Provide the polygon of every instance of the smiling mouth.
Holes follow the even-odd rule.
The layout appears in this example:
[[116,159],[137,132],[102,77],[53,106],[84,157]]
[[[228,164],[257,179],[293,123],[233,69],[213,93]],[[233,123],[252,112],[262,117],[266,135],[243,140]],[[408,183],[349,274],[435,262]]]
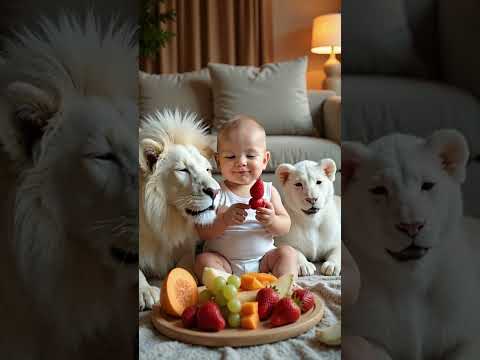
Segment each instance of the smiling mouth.
[[310,209],[306,210],[302,209],[303,212],[308,215],[312,215],[317,213],[320,209],[315,207],[311,207]]
[[125,250],[121,248],[116,247],[112,247],[110,251],[111,255],[114,259],[116,261],[123,264],[129,265],[138,264],[138,252],[134,251]]
[[394,259],[400,262],[410,261],[413,260],[417,260],[421,258],[426,255],[429,249],[429,248],[417,246],[413,244],[400,251],[396,252],[390,251],[392,250],[386,249],[386,250]]
[[196,210],[187,209],[185,210],[188,215],[193,216],[197,216],[205,212],[210,210],[214,210],[214,206],[212,203],[212,205],[207,208],[206,208],[202,210],[194,211]]

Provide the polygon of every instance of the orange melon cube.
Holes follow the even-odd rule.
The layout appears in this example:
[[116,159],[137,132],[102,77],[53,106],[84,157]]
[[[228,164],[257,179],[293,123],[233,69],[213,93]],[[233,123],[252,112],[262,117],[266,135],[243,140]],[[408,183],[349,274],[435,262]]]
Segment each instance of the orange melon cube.
[[245,316],[254,314],[258,314],[258,302],[247,302],[243,304],[241,308],[241,316]]
[[245,329],[256,329],[258,326],[259,322],[259,318],[258,313],[254,313],[246,316],[241,317],[241,327]]
[[265,286],[258,280],[257,280],[255,276],[250,274],[244,274],[242,275],[241,276],[241,288],[245,290],[253,290],[262,288]]
[[273,274],[267,273],[259,273],[254,277],[262,283],[272,283],[278,280]]

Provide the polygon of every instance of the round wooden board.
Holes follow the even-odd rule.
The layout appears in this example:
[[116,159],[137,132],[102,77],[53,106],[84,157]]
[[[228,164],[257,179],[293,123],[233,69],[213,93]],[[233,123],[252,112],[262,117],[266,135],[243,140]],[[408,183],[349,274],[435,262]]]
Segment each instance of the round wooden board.
[[151,312],[151,319],[156,329],[162,334],[170,338],[191,344],[214,347],[219,347],[226,346],[237,347],[266,344],[283,340],[300,335],[313,327],[323,318],[324,312],[324,302],[318,295],[314,294],[315,298],[315,307],[303,314],[295,323],[274,328],[269,328],[269,319],[260,323],[257,329],[253,330],[227,328],[218,332],[206,332],[184,328],[181,320],[170,316],[161,311],[159,306],[154,307],[154,311]]

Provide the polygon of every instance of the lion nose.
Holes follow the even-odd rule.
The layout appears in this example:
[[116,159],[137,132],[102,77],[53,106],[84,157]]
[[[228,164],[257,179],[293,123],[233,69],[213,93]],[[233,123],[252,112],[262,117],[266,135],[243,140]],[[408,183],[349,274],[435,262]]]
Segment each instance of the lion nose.
[[316,202],[318,198],[306,198],[305,200],[312,205],[314,205]]
[[213,199],[215,199],[215,198],[219,191],[218,189],[216,190],[212,188],[205,188],[204,187],[203,192],[208,195]]
[[410,237],[415,237],[425,225],[425,222],[415,222],[411,223],[400,223],[396,225],[398,230],[399,230],[405,233]]

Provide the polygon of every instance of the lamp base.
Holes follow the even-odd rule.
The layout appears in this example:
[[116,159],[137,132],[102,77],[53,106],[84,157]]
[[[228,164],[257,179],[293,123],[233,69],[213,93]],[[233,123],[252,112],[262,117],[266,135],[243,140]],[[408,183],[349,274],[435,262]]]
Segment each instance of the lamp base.
[[324,82],[324,89],[335,91],[338,96],[341,96],[341,64],[336,58],[335,54],[332,52],[329,58],[324,65],[324,71],[326,75]]

